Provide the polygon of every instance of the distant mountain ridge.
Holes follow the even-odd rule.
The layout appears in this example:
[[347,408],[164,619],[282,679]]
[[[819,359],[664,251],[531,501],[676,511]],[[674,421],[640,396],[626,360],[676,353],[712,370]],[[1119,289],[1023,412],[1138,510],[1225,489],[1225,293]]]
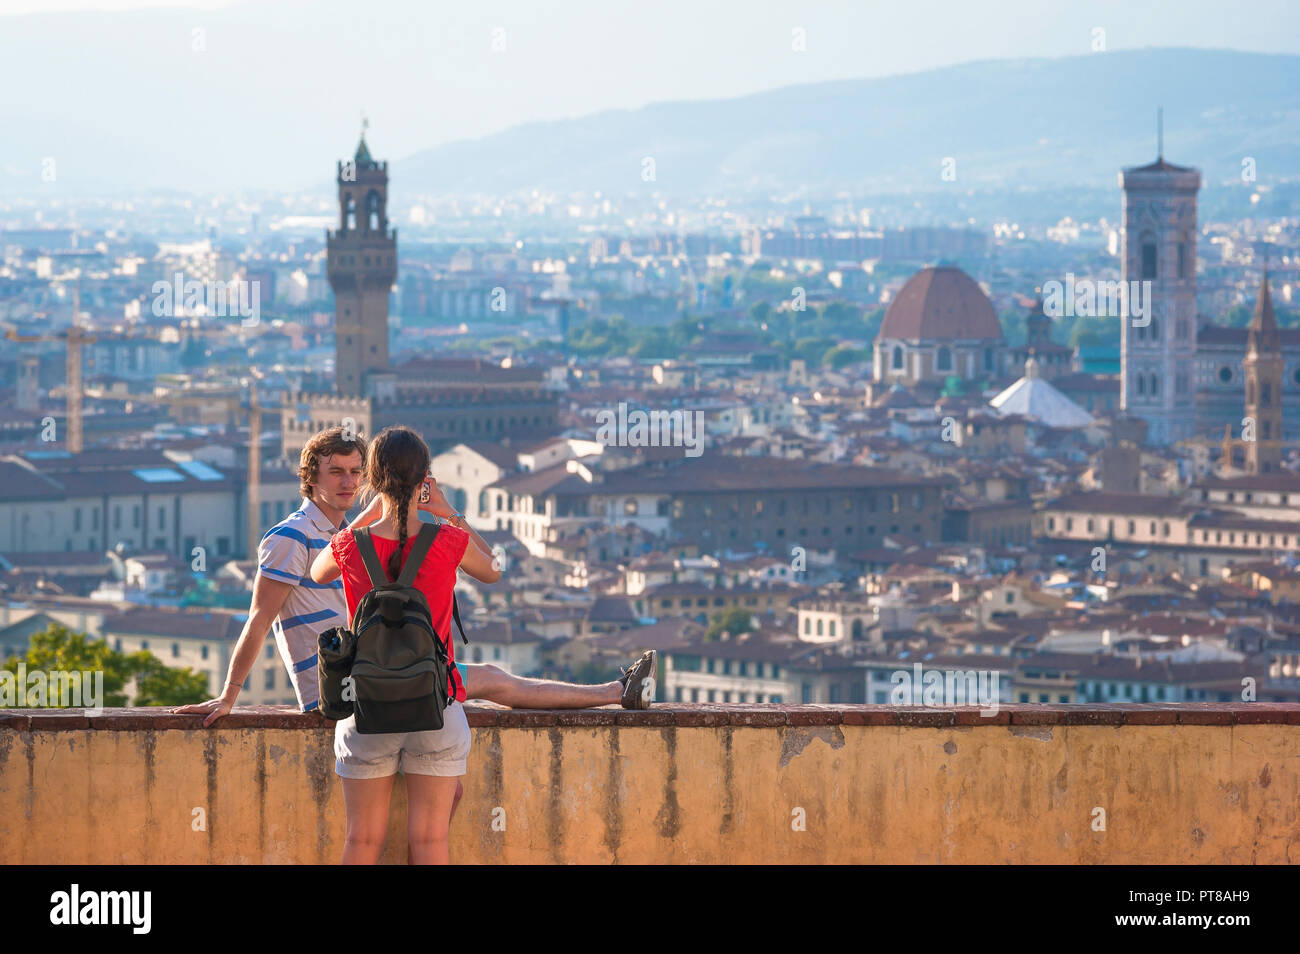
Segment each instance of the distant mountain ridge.
[[[635,110],[608,110],[573,119],[525,123],[479,139],[455,141],[406,154],[386,146],[380,129],[373,140],[377,156],[391,161],[395,194],[482,192],[500,194],[535,189],[623,194],[660,191],[677,196],[731,194],[752,189],[771,194],[868,193],[903,189],[1114,186],[1117,170],[1155,158],[1155,109],[1165,108],[1165,154],[1172,161],[1201,168],[1210,184],[1240,177],[1242,159],[1253,158],[1260,183],[1300,174],[1300,56],[1196,49],[1117,50],[1062,58],[984,61],[889,77],[801,84],[724,100],[658,102]],[[298,74],[267,87],[264,73],[240,65],[271,61],[284,41],[275,17],[297,30],[298,6],[269,4],[211,12],[206,53],[191,50],[193,11],[170,9],[22,17],[21,28],[0,31],[0,61],[14,80],[0,90],[0,192],[42,195],[95,191],[329,188],[335,159],[350,152],[356,141],[339,140],[339,115],[352,94],[346,70]],[[324,57],[352,40],[332,34],[311,40]],[[642,179],[646,158],[654,160],[654,181]],[[941,178],[948,157],[956,179]]]
[[[864,190],[1112,184],[1121,166],[1142,164],[1156,158],[1156,106],[1165,108],[1165,156],[1176,162],[1201,168],[1209,183],[1240,176],[1243,157],[1253,158],[1260,181],[1300,176],[1300,56],[1192,49],[1157,49],[1109,52],[1058,59],[983,61],[907,75],[794,86],[727,100],[654,104],[638,110],[607,111],[576,119],[522,125],[482,139],[444,144],[393,163],[394,175],[418,191],[504,192],[532,188],[620,192],[658,189],[675,194],[761,189]],[[642,181],[643,158],[654,158],[655,182]],[[950,156],[956,180],[942,179],[943,161]]]

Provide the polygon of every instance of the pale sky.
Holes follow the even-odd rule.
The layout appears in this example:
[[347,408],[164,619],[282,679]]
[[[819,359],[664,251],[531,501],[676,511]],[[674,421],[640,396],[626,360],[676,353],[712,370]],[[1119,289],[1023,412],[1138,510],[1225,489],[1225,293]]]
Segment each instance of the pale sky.
[[[1089,54],[1100,29],[1108,51],[1152,47],[1210,47],[1269,53],[1300,53],[1300,3],[1289,0],[807,0],[482,0],[197,0],[0,0],[0,60],[11,74],[0,85],[0,122],[41,155],[87,155],[97,134],[123,138],[145,154],[169,134],[210,150],[222,143],[220,128],[254,143],[285,135],[300,139],[302,156],[337,155],[356,139],[361,112],[370,116],[372,141],[380,154],[396,159],[451,141],[477,138],[529,122],[571,118],[674,101],[730,98],[798,84],[913,73],[970,61]],[[283,180],[285,169],[266,169],[268,180]]]

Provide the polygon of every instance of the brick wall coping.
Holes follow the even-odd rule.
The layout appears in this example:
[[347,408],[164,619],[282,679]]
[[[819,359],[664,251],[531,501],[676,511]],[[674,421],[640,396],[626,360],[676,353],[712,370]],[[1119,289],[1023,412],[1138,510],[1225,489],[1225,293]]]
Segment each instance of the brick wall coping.
[[[650,710],[626,710],[615,707],[562,710],[519,710],[487,705],[465,706],[470,727],[632,726],[733,726],[756,727],[845,725],[930,727],[1032,725],[1235,725],[1268,724],[1300,725],[1300,703],[1249,703],[1123,704],[1005,704],[988,717],[979,706],[937,707],[874,705],[770,704],[657,704]],[[0,709],[0,729],[49,731],[95,729],[123,731],[202,728],[203,716],[172,714],[162,707],[106,708],[98,715],[88,716],[81,709]],[[292,706],[238,706],[212,729],[315,729],[334,725],[317,712],[302,713]]]

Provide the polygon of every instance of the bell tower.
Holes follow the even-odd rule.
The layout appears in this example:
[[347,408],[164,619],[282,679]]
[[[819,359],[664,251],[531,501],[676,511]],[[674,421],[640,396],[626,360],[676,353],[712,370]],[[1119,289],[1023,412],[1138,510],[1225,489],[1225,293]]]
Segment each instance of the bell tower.
[[1282,394],[1284,363],[1278,326],[1272,303],[1266,268],[1252,322],[1249,328],[1247,352],[1243,362],[1245,382],[1245,416],[1254,421],[1255,431],[1254,440],[1244,442],[1246,471],[1253,475],[1276,473],[1280,468],[1283,425]]
[[387,163],[374,161],[365,142],[365,124],[354,158],[337,164],[337,184],[339,204],[339,228],[327,232],[327,276],[335,297],[336,390],[340,396],[358,397],[366,395],[368,373],[388,371],[388,299],[396,274],[396,229],[389,229],[386,211],[388,178]]
[[1195,436],[1195,382],[1197,338],[1196,288],[1197,226],[1197,196],[1201,183],[1200,171],[1164,161],[1161,134],[1156,163],[1124,169],[1119,178],[1123,193],[1122,276],[1126,291],[1143,290],[1147,313],[1139,319],[1132,308],[1124,317],[1121,332],[1121,407],[1129,414],[1147,420],[1149,443],[1163,446]]

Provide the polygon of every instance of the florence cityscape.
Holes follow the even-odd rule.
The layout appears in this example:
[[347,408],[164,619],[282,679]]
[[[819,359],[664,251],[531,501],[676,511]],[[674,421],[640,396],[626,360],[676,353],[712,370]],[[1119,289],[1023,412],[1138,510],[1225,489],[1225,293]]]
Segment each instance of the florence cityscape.
[[[914,826],[943,836],[825,837],[781,850],[803,863],[1287,863],[1300,836],[1299,779],[1285,761],[1300,700],[1300,172],[1296,12],[1279,3],[1249,4],[1255,25],[1224,27],[1222,8],[1197,1],[1191,14],[1052,4],[1010,37],[950,4],[931,50],[921,12],[731,7],[673,31],[670,11],[540,13],[510,2],[476,13],[381,3],[364,24],[341,2],[22,5],[0,12],[0,55],[19,75],[61,47],[41,106],[11,88],[0,103],[10,136],[0,160],[0,729],[34,733],[57,713],[91,712],[59,732],[94,732],[156,713],[158,732],[210,724],[176,708],[210,705],[233,746],[220,761],[268,758],[262,731],[320,726],[316,634],[356,611],[311,563],[369,498],[323,508],[302,475],[324,431],[373,444],[387,428],[418,433],[451,518],[489,550],[498,579],[487,583],[462,565],[453,590],[468,642],[451,635],[474,738],[461,811],[543,820],[548,834],[459,835],[452,820],[452,857],[491,862],[772,863],[776,856],[735,832],[790,825],[791,809],[750,803],[765,758],[784,794],[812,758],[820,795],[790,795],[810,832],[851,778],[879,804],[922,797]],[[58,856],[69,863],[310,863],[336,859],[338,836],[258,833],[256,815],[193,848],[166,839]],[[958,784],[902,736],[934,731],[981,806],[1015,800],[986,842],[942,827]],[[31,862],[41,825],[15,820],[41,787],[63,784],[2,768],[0,836]],[[510,765],[553,793],[551,807],[501,796]],[[658,725],[696,734],[652,757],[627,733]],[[987,760],[999,750],[1059,795],[1032,794]],[[300,583],[281,612],[261,615],[259,579]],[[1123,808],[1091,792],[1102,763],[1124,780]],[[1142,832],[1120,848],[1093,806],[1116,827],[1137,812]],[[885,752],[855,738],[887,724],[904,734]],[[178,781],[203,784],[201,731]],[[976,765],[964,727],[999,735]],[[1078,832],[1057,837],[1058,811],[1077,811]],[[851,795],[843,824],[866,824]]]

